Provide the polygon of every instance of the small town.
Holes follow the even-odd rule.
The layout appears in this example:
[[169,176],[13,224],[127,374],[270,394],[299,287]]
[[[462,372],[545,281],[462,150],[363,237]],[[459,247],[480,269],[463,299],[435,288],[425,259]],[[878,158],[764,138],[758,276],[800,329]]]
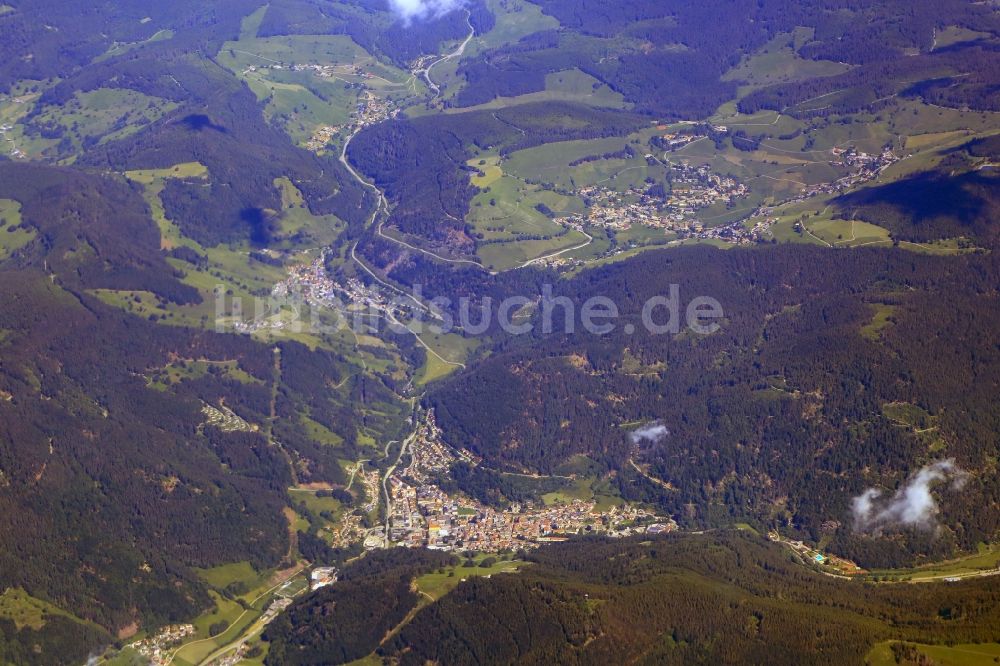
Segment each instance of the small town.
[[324,254],[309,263],[288,266],[287,278],[273,286],[269,302],[265,298],[255,306],[255,317],[243,318],[243,307],[234,309],[232,327],[239,333],[251,333],[262,330],[299,330],[306,325],[301,316],[287,317],[283,311],[290,306],[298,312],[297,303],[304,303],[328,313],[333,312],[339,316],[336,326],[347,326],[357,332],[368,331],[379,317],[405,321],[414,317],[416,302],[405,297],[391,298],[374,286],[365,285],[360,279],[353,277],[337,279],[327,271]]
[[452,498],[433,484],[413,486],[395,475],[390,480],[390,494],[393,500],[390,524],[390,543],[448,551],[470,550],[491,553],[522,550],[537,547],[546,542],[563,541],[575,535],[594,533],[617,537],[646,533],[663,533],[674,529],[673,521],[659,518],[643,509],[629,506],[599,511],[593,501],[573,500],[569,503],[540,507],[531,503],[515,504],[503,510],[485,506],[473,500]]
[[[670,175],[670,187],[663,197],[652,194],[645,190],[634,188],[621,192],[599,186],[590,186],[582,188],[577,192],[588,205],[588,213],[568,218],[570,224],[583,224],[623,231],[635,225],[673,230],[690,228],[698,211],[718,203],[732,204],[747,195],[748,188],[734,179],[714,174],[708,166],[692,166],[685,162],[669,163]],[[656,160],[652,155],[647,155],[647,160]]]
[[[402,445],[410,464],[397,471],[394,465],[383,479],[384,492],[388,505],[388,524],[364,529],[359,513],[350,513],[328,531],[335,547],[363,541],[366,550],[399,546],[450,551],[470,550],[489,553],[530,549],[547,542],[562,541],[576,535],[599,534],[615,537],[646,533],[655,534],[676,530],[674,520],[628,504],[600,510],[595,502],[575,499],[544,505],[534,502],[514,503],[504,508],[488,506],[472,498],[447,494],[435,481],[446,477],[454,463],[462,461],[475,466],[481,462],[473,453],[460,449],[452,449],[443,443],[432,412],[427,412],[414,434]],[[354,469],[355,474],[363,479],[368,502],[361,511],[368,514],[376,508],[371,496],[379,497],[379,474],[375,471],[364,473]]]
[[825,183],[808,187],[800,196],[789,201],[801,201],[816,195],[838,193],[873,180],[879,177],[885,169],[900,160],[888,146],[878,155],[869,154],[851,147],[846,149],[836,148],[832,149],[833,154],[841,159],[830,164],[853,169],[853,172],[830,183]]
[[330,142],[346,130],[350,135],[365,128],[396,116],[399,111],[391,101],[380,97],[366,87],[361,86],[362,90],[355,110],[351,115],[351,120],[347,125],[329,126],[325,125],[317,128],[312,137],[306,144],[306,148],[314,152],[320,152],[326,149]]

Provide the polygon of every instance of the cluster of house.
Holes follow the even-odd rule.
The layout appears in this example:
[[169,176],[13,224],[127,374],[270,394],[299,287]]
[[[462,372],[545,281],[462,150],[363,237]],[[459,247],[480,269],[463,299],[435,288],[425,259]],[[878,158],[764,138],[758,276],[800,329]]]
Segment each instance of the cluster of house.
[[0,137],[5,138],[11,143],[10,155],[18,160],[27,156],[22,150],[18,149],[14,141],[5,136],[15,128],[9,124],[0,125]]
[[[730,177],[714,174],[708,166],[692,166],[684,162],[669,164],[669,178],[662,192],[654,192],[650,189],[630,188],[622,192],[597,185],[581,188],[577,193],[589,204],[586,214],[571,217],[568,222],[603,227],[621,231],[636,225],[673,230],[689,228],[696,220],[696,212],[718,203],[734,203],[749,193],[747,186]],[[655,159],[651,154],[646,159]]]
[[155,635],[132,643],[128,646],[150,661],[151,666],[163,666],[171,661],[173,655],[171,650],[178,645],[186,638],[193,636],[196,631],[192,624],[167,625]]

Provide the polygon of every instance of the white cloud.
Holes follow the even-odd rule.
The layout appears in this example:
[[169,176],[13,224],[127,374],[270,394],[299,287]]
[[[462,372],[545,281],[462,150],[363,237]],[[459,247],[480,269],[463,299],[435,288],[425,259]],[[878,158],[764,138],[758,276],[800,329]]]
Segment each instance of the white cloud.
[[870,488],[852,500],[852,510],[856,531],[877,532],[887,528],[899,526],[929,529],[935,527],[940,509],[931,491],[934,487],[948,481],[955,490],[961,489],[969,475],[956,465],[952,458],[925,466],[910,478],[891,498],[883,499],[881,489]]
[[668,428],[660,422],[652,422],[633,431],[628,435],[633,444],[638,444],[645,441],[654,444],[658,442],[670,434]]
[[415,19],[437,18],[464,6],[464,0],[390,0],[390,4],[393,10],[402,20],[409,22]]

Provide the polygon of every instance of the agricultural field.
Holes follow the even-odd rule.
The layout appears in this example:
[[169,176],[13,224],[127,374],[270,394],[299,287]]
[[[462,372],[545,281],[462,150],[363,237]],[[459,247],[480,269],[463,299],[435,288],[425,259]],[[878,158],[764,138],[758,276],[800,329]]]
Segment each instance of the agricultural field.
[[[662,173],[662,167],[648,167],[643,155],[649,150],[646,142],[655,131],[651,130],[643,133],[626,137],[558,142],[514,152],[504,164],[505,171],[510,174],[531,181],[550,183],[558,187],[567,189],[612,182],[609,186],[616,189],[643,181],[650,169]],[[630,144],[638,154],[634,159],[595,159],[573,167],[568,166],[577,161],[620,151]]]
[[810,217],[803,216],[782,218],[770,231],[775,239],[785,242],[801,242],[812,243],[829,247],[858,247],[870,245],[888,244],[892,242],[888,231],[883,227],[857,220],[834,219],[827,210],[826,214],[818,213]]
[[151,186],[157,184],[164,179],[173,178],[185,179],[208,178],[208,170],[204,165],[198,162],[191,162],[176,165],[169,168],[128,171],[126,175],[129,179],[146,186]]
[[[516,241],[524,237],[539,238],[548,238],[561,234],[564,228],[539,211],[537,206],[543,202],[538,195],[543,191],[537,186],[531,186],[514,177],[503,175],[491,183],[473,199],[468,220],[484,241]],[[561,203],[547,198],[557,206],[553,209],[557,214],[583,209],[578,200],[567,197]]]
[[479,241],[477,253],[484,265],[491,270],[505,270],[519,266],[532,259],[584,243],[586,237],[558,222],[558,217],[582,213],[585,209],[583,201],[568,190],[556,190],[547,186],[532,184],[507,172],[511,163],[494,156],[485,156],[468,161],[468,165],[477,170],[471,177],[472,183],[482,190],[473,199],[467,219]]
[[467,164],[473,168],[477,169],[477,173],[471,177],[472,184],[481,189],[485,189],[501,178],[503,177],[503,170],[500,165],[500,158],[496,156],[489,156],[491,157],[476,158],[469,160]]
[[290,488],[289,493],[291,500],[295,505],[304,504],[308,510],[317,516],[320,516],[325,513],[332,515],[330,522],[336,522],[337,518],[343,511],[343,505],[338,501],[332,497],[327,496],[321,497],[314,491],[307,489]]
[[567,235],[545,240],[533,240],[504,244],[493,244],[480,247],[477,253],[488,268],[496,270],[507,270],[521,266],[528,262],[582,245],[581,251],[585,250],[587,246],[587,238],[581,233],[572,229]]
[[255,571],[249,562],[245,561],[218,566],[208,569],[197,570],[199,577],[213,587],[221,590],[235,584],[242,586],[249,590],[260,585],[266,579],[267,575],[263,575]]
[[943,29],[936,32],[934,43],[934,48],[937,49],[945,48],[959,43],[976,41],[982,39],[988,39],[993,36],[989,33],[972,30],[968,28],[957,26],[948,26]]

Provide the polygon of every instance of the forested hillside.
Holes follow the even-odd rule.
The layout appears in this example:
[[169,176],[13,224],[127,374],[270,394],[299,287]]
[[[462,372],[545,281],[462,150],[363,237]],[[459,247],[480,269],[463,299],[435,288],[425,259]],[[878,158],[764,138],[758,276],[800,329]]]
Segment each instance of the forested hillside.
[[[629,262],[588,271],[558,285],[555,296],[570,296],[578,305],[592,295],[610,296],[622,313],[614,331],[601,337],[586,332],[564,335],[562,306],[555,308],[555,332],[543,335],[538,312],[534,333],[500,344],[495,353],[428,396],[449,441],[466,445],[500,470],[552,472],[576,454],[588,455],[612,471],[624,496],[654,502],[688,525],[701,526],[746,519],[788,525],[816,539],[832,524],[838,550],[872,565],[904,562],[918,552],[940,555],[990,539],[999,528],[995,507],[996,479],[991,473],[977,473],[963,492],[949,497],[943,508],[947,528],[936,534],[914,530],[906,542],[856,537],[850,517],[850,501],[869,485],[894,485],[930,459],[954,456],[966,470],[988,470],[998,425],[992,402],[1000,363],[995,332],[1000,329],[998,265],[994,254],[951,258],[917,256],[901,251],[859,250],[846,254],[787,247],[752,251],[693,249],[645,254]],[[639,317],[644,302],[655,295],[669,295],[671,284],[679,285],[681,317],[691,298],[713,294],[726,313],[719,332],[704,337],[682,328],[678,335],[649,335]],[[893,417],[890,407],[900,403],[927,414],[936,427],[924,432]],[[666,426],[670,434],[656,442],[633,443],[628,435],[636,425],[655,421]],[[633,462],[670,485],[667,492],[636,473]]]
[[[945,23],[996,32],[1000,24],[988,9],[958,0],[940,3],[810,2],[683,2],[666,4],[652,0],[637,0],[615,4],[569,0],[543,0],[537,4],[560,21],[564,30],[530,35],[514,46],[500,47],[462,70],[468,84],[457,97],[458,105],[477,105],[499,95],[517,95],[544,89],[544,73],[577,67],[617,90],[641,112],[660,117],[700,118],[710,114],[721,104],[736,95],[736,82],[721,79],[747,53],[798,26],[814,28],[814,38],[799,49],[801,56],[867,66],[850,73],[856,79],[867,71],[869,83],[886,79],[885,66],[909,50],[930,51],[936,29]],[[975,58],[942,56],[945,62],[995,72],[995,65],[979,65],[989,52]],[[797,84],[786,87],[806,99],[811,86]],[[834,85],[834,79],[822,79],[817,85]],[[982,98],[989,90],[980,87],[974,94]],[[913,71],[916,62],[896,66]]]
[[[94,295],[113,289],[152,294],[163,303],[200,303],[200,292],[179,281],[185,275],[165,262],[156,228],[139,194],[123,182],[72,170],[0,164],[0,197],[22,201],[20,228],[35,237],[2,263],[0,374],[0,501],[2,505],[0,571],[4,586],[18,587],[94,623],[75,654],[81,659],[103,627],[113,634],[134,623],[154,626],[191,617],[210,605],[203,583],[191,569],[245,559],[264,570],[290,558],[285,492],[295,482],[338,483],[345,478],[337,456],[354,455],[359,421],[353,406],[394,401],[387,388],[363,382],[336,392],[330,388],[354,368],[346,358],[289,341],[273,347],[243,337],[163,324],[105,305]],[[233,410],[244,427],[209,425],[204,406]],[[321,443],[304,427],[302,413],[340,437],[338,448]],[[11,647],[55,640],[46,630],[37,636],[20,631],[8,636]]]
[[[616,542],[593,540],[547,547],[528,557],[531,564],[517,574],[468,579],[435,603],[427,604],[387,640],[368,636],[368,626],[342,625],[337,614],[322,613],[334,599],[352,600],[376,595],[399,575],[396,570],[367,577],[305,599],[290,610],[288,621],[268,631],[273,648],[268,664],[342,663],[352,657],[329,649],[322,651],[329,632],[347,632],[341,644],[361,644],[355,654],[370,651],[401,664],[447,663],[452,664],[599,664],[627,662],[657,664],[721,663],[860,664],[875,643],[889,639],[935,642],[950,639],[966,642],[996,640],[997,583],[968,582],[952,586],[874,586],[831,579],[801,568],[778,546],[747,535],[718,533]],[[381,622],[398,617],[398,610],[389,606],[370,621]],[[407,581],[420,572],[408,572]]]

